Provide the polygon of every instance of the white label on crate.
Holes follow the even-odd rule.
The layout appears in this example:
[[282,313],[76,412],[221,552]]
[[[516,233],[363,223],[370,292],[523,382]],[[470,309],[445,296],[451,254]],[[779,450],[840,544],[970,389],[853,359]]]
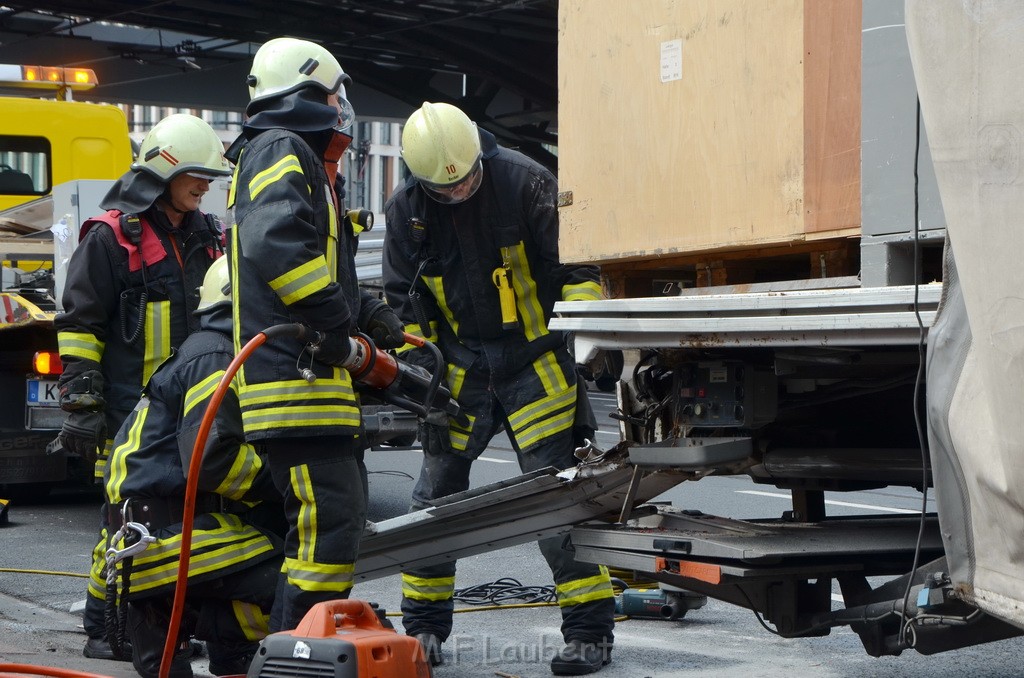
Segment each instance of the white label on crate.
[[683,39],[672,40],[661,42],[660,47],[661,56],[660,65],[660,79],[662,83],[678,80],[682,80],[682,57]]

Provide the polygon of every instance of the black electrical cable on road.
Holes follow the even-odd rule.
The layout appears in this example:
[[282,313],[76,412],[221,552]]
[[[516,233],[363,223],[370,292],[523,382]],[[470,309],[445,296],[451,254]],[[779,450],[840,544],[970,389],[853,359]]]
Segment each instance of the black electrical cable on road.
[[460,589],[454,592],[454,601],[472,605],[500,605],[510,603],[553,603],[557,601],[554,586],[531,586],[521,584],[518,580],[511,578],[503,578],[496,581]]

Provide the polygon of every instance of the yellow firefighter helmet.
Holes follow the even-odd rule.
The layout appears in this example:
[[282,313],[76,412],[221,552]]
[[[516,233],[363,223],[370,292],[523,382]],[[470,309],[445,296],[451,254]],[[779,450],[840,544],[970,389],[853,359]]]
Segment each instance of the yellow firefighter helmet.
[[426,102],[410,116],[403,129],[401,153],[410,171],[432,198],[446,204],[461,202],[469,198],[478,188],[482,179],[482,155],[479,134],[476,126],[462,110],[450,104]]

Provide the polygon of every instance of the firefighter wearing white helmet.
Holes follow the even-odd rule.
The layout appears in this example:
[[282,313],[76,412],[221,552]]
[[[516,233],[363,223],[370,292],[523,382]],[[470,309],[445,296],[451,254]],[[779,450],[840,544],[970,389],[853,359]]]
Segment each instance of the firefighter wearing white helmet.
[[[234,344],[238,349],[269,325],[299,321],[316,331],[319,339],[313,346],[287,337],[265,345],[241,366],[239,395],[248,439],[263,445],[273,477],[284,498],[285,517],[290,527],[285,540],[285,564],[273,618],[274,631],[294,628],[313,604],[348,597],[354,582],[354,565],[366,514],[366,479],[359,402],[348,372],[342,368],[350,353],[350,335],[359,330],[371,335],[382,348],[403,344],[402,324],[386,304],[359,290],[354,261],[356,239],[350,223],[343,219],[343,185],[337,167],[349,142],[352,113],[343,88],[348,79],[335,58],[324,47],[302,40],[279,37],[262,45],[255,55],[247,83],[251,96],[241,142],[232,150],[239,153],[230,201],[234,208],[235,226],[231,230],[229,265],[235,306]],[[308,524],[308,515],[317,515],[315,527]]]
[[169,182],[176,176],[184,172],[194,177],[212,180],[231,175],[231,170],[225,157],[223,144],[213,129],[204,120],[188,114],[173,114],[161,120],[146,136],[140,146],[138,157],[132,166],[133,170],[148,172],[162,182]]
[[[388,200],[383,273],[386,296],[411,333],[433,340],[444,355],[448,382],[467,419],[428,418],[419,430],[424,453],[420,477],[413,491],[413,507],[424,508],[435,499],[469,489],[471,465],[502,428],[510,438],[523,473],[549,466],[565,468],[575,465],[574,449],[594,433],[595,422],[585,393],[579,390],[574,362],[560,333],[548,329],[555,302],[601,298],[595,267],[561,265],[558,260],[557,184],[551,172],[524,154],[499,146],[491,133],[478,129],[462,111],[446,103],[425,103],[407,120],[402,139],[402,155],[412,175]],[[538,543],[553,573],[566,646],[551,661],[554,674],[579,675],[596,672],[609,661],[613,634],[614,597],[607,569],[579,563],[556,536]],[[453,630],[455,562],[404,570],[402,578],[403,629],[420,640],[433,665],[442,662],[441,645]],[[423,349],[408,347],[403,356],[418,363]]]
[[[231,335],[232,316],[226,256],[212,264],[202,284],[197,312],[199,327],[153,375],[143,396],[115,437],[110,466],[104,485],[106,499],[115,509],[112,528],[120,526],[122,507],[127,507],[132,520],[145,523],[156,541],[149,546],[144,557],[133,559],[131,577],[115,583],[128,602],[126,622],[134,667],[143,678],[157,678],[164,648],[181,549],[182,515],[190,457],[216,385],[235,357]],[[282,558],[281,538],[259,519],[270,514],[275,525],[281,500],[259,451],[245,442],[237,392],[229,388],[213,415],[199,471],[191,559],[203,565],[189,572],[186,603],[197,615],[185,615],[181,631],[206,641],[211,675],[245,675],[261,638],[266,635]],[[191,678],[190,656],[177,656],[171,663],[169,678]]]
[[[68,414],[56,444],[95,463],[95,475],[102,480],[112,439],[136,403],[138,395],[157,366],[171,354],[199,324],[193,313],[198,305],[197,291],[209,266],[223,253],[223,232],[220,220],[199,210],[212,179],[230,174],[220,141],[207,123],[191,115],[175,114],[159,122],[145,137],[138,160],[115,183],[100,203],[105,212],[84,222],[80,230],[80,241],[69,262],[63,297],[63,312],[54,319],[64,371],[59,380],[61,406]],[[83,622],[87,633],[86,656],[111,659],[114,653],[105,638],[103,557],[106,546],[104,534],[96,547]]]
[[231,302],[229,274],[226,257],[221,257],[211,265],[204,278],[203,284],[199,288],[199,301],[197,306],[196,313],[204,312],[218,304],[225,304]]

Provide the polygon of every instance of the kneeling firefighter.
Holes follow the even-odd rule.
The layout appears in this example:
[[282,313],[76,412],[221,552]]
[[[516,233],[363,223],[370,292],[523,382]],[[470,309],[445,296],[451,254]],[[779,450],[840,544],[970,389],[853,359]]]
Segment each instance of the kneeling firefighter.
[[[226,257],[212,265],[201,286],[199,308],[200,330],[187,338],[175,355],[155,372],[136,407],[117,434],[105,477],[106,498],[111,509],[111,529],[144,525],[155,539],[142,550],[120,562],[121,596],[128,601],[126,625],[135,669],[144,678],[158,677],[169,621],[180,551],[186,478],[196,438],[209,401],[234,355],[231,333],[232,323]],[[245,674],[259,641],[267,634],[277,578],[283,560],[281,502],[268,468],[255,448],[244,440],[237,388],[234,384],[218,409],[202,459],[198,483],[185,616],[180,639],[193,635],[206,641],[213,675]],[[170,678],[190,678],[193,673],[186,657],[176,656],[171,666]],[[111,554],[131,546],[133,534],[126,540],[111,544]]]

